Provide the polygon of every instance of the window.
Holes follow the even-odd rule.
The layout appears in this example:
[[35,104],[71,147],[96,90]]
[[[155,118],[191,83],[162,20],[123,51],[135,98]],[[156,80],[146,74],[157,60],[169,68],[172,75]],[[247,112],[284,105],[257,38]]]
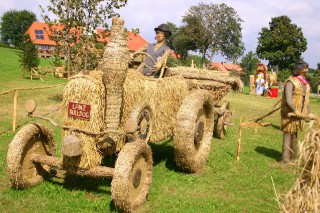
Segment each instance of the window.
[[51,49],[50,46],[46,45],[42,45],[38,46],[41,47],[38,49],[46,50],[50,50]]
[[44,37],[43,30],[35,30],[36,39],[43,40],[44,40]]

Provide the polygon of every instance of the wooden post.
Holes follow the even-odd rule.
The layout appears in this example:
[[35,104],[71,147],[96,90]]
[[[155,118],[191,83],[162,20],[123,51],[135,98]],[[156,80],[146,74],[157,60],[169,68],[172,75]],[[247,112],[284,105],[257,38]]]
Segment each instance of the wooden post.
[[13,130],[15,133],[16,127],[16,116],[17,102],[18,90],[16,89],[14,93],[13,109]]
[[31,67],[30,72],[30,77],[32,81],[33,79],[33,69]]
[[255,94],[255,88],[254,75],[250,75],[249,84],[249,94]]
[[237,162],[241,161],[240,160],[241,146],[242,129],[242,118],[240,118],[239,130],[238,139],[237,155]]

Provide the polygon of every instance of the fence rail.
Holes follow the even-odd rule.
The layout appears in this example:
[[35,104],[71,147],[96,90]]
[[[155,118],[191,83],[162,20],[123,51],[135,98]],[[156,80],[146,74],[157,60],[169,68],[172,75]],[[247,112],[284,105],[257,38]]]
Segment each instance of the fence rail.
[[0,93],[0,96],[8,94],[12,92],[14,93],[13,104],[13,122],[12,126],[14,133],[16,129],[16,118],[17,112],[16,114],[17,108],[17,103],[18,95],[18,91],[27,90],[36,90],[52,88],[57,87],[65,86],[65,84],[56,84],[58,85],[46,86],[42,87],[24,88],[17,88],[10,90],[5,91]]

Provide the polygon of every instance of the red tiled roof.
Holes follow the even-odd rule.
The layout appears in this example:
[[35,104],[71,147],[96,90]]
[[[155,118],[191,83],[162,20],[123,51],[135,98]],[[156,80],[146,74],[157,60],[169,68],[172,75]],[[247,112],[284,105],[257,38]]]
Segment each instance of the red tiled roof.
[[[144,39],[138,34],[136,34],[132,32],[128,32],[129,34],[127,39],[127,43],[129,50],[134,51],[135,51],[141,47],[147,44],[147,41]],[[97,29],[98,39],[99,42],[106,42],[108,43],[110,39],[109,32],[105,32],[105,30],[103,29]],[[105,33],[107,35],[102,35]]]
[[217,62],[213,62],[210,64],[210,68],[214,69],[215,68],[216,68],[220,71],[227,72],[228,70],[221,64],[223,63]]
[[234,70],[240,73],[244,73],[242,68],[240,68],[242,67],[236,64],[228,64],[224,62],[213,62],[210,64],[210,68],[218,68],[218,70],[223,71],[230,71]]
[[[25,34],[29,34],[31,40],[34,44],[43,45],[47,45],[54,46],[56,45],[55,41],[50,40],[49,38],[50,32],[49,27],[46,23],[34,21],[31,25],[25,33]],[[43,39],[37,39],[36,36],[35,30],[42,30],[43,32]]]
[[[56,45],[55,41],[51,40],[50,39],[49,37],[52,32],[51,32],[49,27],[47,23],[41,22],[36,22],[38,21],[34,22],[33,22],[26,32],[25,34],[29,34],[31,40],[34,44],[55,46]],[[132,33],[134,32],[129,32],[128,41],[127,43],[129,50],[134,51],[147,44],[147,41],[144,39],[138,34]],[[106,37],[104,37],[103,32],[106,30],[102,29],[97,29],[98,38],[98,42],[109,42],[110,38],[110,34],[106,31]],[[37,39],[35,30],[43,30],[43,39]],[[62,30],[62,26],[57,25],[53,27],[58,30]]]
[[225,69],[232,71],[230,70],[235,70],[239,72],[243,72],[243,70],[239,65],[235,64],[230,64],[224,63],[223,65],[227,68]]

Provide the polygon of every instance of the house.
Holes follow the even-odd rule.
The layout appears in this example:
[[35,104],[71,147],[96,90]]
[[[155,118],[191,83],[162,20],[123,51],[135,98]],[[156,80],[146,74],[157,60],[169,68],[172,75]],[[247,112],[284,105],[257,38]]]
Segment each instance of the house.
[[210,69],[214,69],[219,71],[226,72],[236,71],[241,75],[245,74],[245,73],[241,67],[240,65],[236,64],[229,64],[225,62],[212,62],[209,67]]
[[49,27],[46,23],[36,21],[32,23],[25,33],[26,34],[28,34],[31,40],[37,47],[40,55],[42,54],[44,56],[51,56],[51,52],[54,47],[56,46],[56,42],[52,40],[49,38],[50,34]]
[[[42,57],[48,57],[52,56],[52,51],[55,47],[56,46],[56,42],[50,39],[51,32],[48,24],[43,22],[40,22],[34,21],[28,29],[25,34],[29,34],[31,41],[37,46],[39,51],[39,55]],[[128,39],[128,45],[129,51],[133,52],[143,46],[147,44],[147,41],[144,39],[138,34],[134,34],[133,32],[129,32]],[[97,29],[96,31],[98,35],[98,42],[104,43],[108,43],[110,39],[110,35],[108,33],[104,33],[105,29]],[[58,30],[63,28],[60,26],[55,26],[54,28]]]

